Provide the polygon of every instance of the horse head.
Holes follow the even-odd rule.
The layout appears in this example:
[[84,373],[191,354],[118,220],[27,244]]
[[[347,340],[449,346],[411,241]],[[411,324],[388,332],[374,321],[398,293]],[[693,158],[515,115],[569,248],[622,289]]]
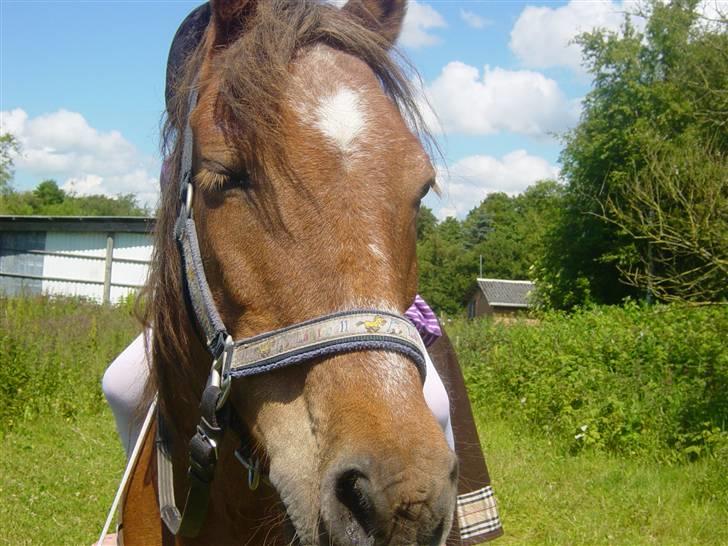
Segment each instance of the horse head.
[[[417,115],[407,76],[392,59],[390,50],[402,26],[406,2],[394,0],[353,0],[341,9],[304,0],[213,0],[211,24],[179,83],[178,114],[169,120],[169,131],[177,136],[173,158],[182,154],[179,136],[188,118],[194,136],[193,205],[204,270],[222,320],[235,339],[242,339],[337,311],[370,308],[402,314],[413,301],[417,288],[415,222],[420,200],[434,184],[434,168],[413,127]],[[300,544],[441,544],[453,523],[457,462],[423,397],[421,374],[410,358],[391,351],[369,350],[318,358],[299,365],[234,380],[229,401],[251,445],[262,461],[270,483],[254,493],[246,490],[243,472],[231,456],[235,439],[225,435],[205,527],[195,543],[263,543],[249,531],[274,514],[270,499],[280,499],[293,537]],[[154,325],[153,358],[162,411],[170,425],[179,484],[184,484],[185,446],[199,417],[197,407],[210,363],[183,302],[179,261],[173,239],[178,188],[166,188],[159,218],[150,315]],[[195,86],[199,98],[188,112],[187,90]],[[376,318],[366,329],[380,327]]]

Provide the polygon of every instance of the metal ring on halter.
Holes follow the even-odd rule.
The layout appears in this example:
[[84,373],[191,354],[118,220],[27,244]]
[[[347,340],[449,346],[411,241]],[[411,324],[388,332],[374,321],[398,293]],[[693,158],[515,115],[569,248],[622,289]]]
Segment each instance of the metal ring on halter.
[[250,491],[254,491],[259,487],[260,481],[260,461],[257,457],[253,457],[252,461],[247,459],[238,448],[234,453],[237,460],[247,469],[248,473],[247,480]]
[[187,218],[190,218],[192,214],[193,189],[193,186],[188,177],[188,182],[187,180],[186,186],[184,190],[184,198],[185,214]]
[[260,481],[260,460],[256,457],[253,464],[248,469],[248,486],[251,491],[255,491],[259,487]]

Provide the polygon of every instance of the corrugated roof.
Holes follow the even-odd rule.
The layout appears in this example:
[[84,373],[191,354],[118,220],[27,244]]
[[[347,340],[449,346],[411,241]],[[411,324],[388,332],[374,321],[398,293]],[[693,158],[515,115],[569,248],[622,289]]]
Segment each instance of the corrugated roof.
[[477,283],[490,305],[496,307],[500,306],[521,307],[525,308],[530,306],[528,295],[533,290],[534,285],[531,281],[478,278]]
[[0,231],[73,231],[80,232],[97,231],[143,233],[151,232],[154,228],[156,220],[152,217],[130,216],[56,216],[11,215],[0,215]]

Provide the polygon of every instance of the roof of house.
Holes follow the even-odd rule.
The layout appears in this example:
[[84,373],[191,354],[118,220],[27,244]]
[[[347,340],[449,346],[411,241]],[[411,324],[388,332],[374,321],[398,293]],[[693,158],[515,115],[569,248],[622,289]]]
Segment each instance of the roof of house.
[[155,224],[155,218],[151,217],[133,216],[52,216],[20,215],[0,215],[0,231],[67,231],[94,232],[99,231],[118,232],[147,233],[153,231]]
[[478,278],[477,280],[478,286],[485,296],[490,306],[497,307],[519,307],[526,308],[530,306],[529,297],[529,293],[533,290],[534,285],[531,281]]

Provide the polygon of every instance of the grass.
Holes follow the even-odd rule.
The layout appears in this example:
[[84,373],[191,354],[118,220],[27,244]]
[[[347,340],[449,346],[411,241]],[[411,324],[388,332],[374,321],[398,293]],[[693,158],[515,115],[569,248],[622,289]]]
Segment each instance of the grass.
[[691,464],[671,466],[647,460],[618,458],[598,452],[585,452],[576,456],[559,454],[545,439],[522,433],[502,420],[490,421],[480,414],[478,423],[497,497],[506,534],[498,541],[502,544],[535,545],[547,544],[632,545],[723,545],[728,544],[728,489],[726,485],[725,465],[716,459],[705,459]]
[[[0,545],[90,545],[100,530],[123,469],[124,455],[114,429],[113,419],[100,394],[100,376],[106,364],[138,331],[127,309],[111,309],[75,302],[38,299],[23,302],[0,299],[0,319],[5,350],[0,349],[0,367],[13,382],[0,389],[0,540]],[[621,457],[594,449],[573,455],[515,417],[497,416],[483,403],[475,410],[506,533],[496,544],[623,545],[728,544],[728,479],[724,461],[709,455],[689,464],[667,464],[652,457]],[[23,381],[18,383],[15,369],[24,370]],[[29,383],[40,396],[29,396]],[[481,401],[494,393],[478,393]],[[41,339],[45,351],[33,344]]]
[[[530,544],[695,545],[728,544],[728,493],[724,468],[716,459],[705,459],[693,464],[669,466],[648,461],[614,458],[601,453],[583,453],[577,456],[557,455],[546,440],[520,433],[505,421],[491,421],[480,414],[479,426],[506,533],[496,544],[526,545]],[[23,423],[5,437],[0,457],[0,545],[90,545],[99,531],[123,468],[124,458],[109,411],[70,420],[57,417]]]
[[126,461],[109,410],[96,414],[89,414],[70,419],[59,416],[51,416],[22,423],[5,436],[0,451],[0,545],[89,545],[98,537]]
[[108,364],[137,334],[140,327],[132,316],[130,303],[117,307],[100,306],[80,299],[64,298],[29,297],[25,298],[0,298],[0,544],[89,545],[99,532],[123,469],[124,455],[100,387],[101,375]]

